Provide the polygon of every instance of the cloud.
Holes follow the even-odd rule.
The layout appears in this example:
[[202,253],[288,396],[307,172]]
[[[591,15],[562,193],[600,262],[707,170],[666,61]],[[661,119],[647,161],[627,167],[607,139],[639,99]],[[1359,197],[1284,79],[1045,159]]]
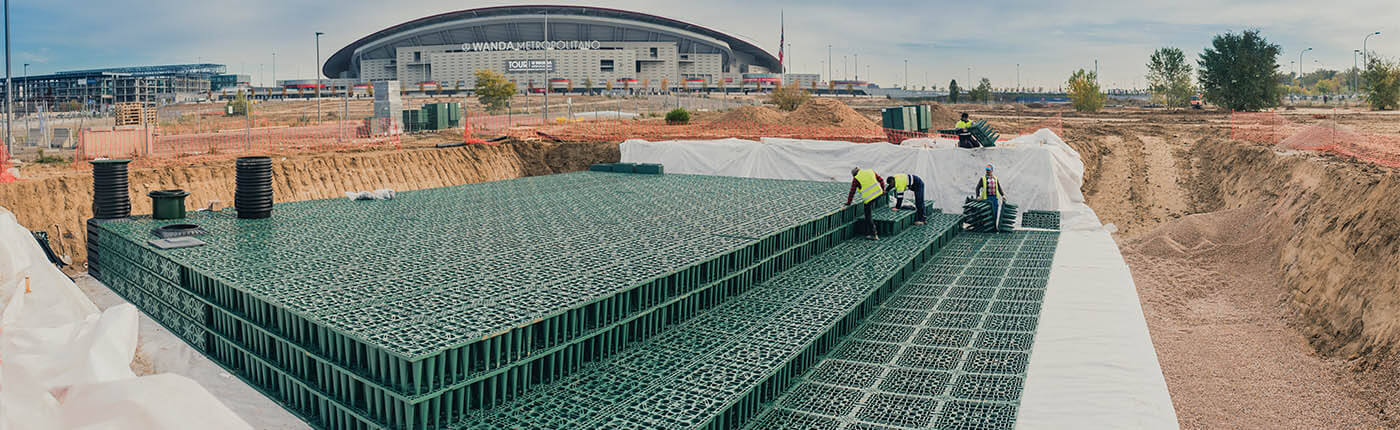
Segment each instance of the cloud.
[[[1142,86],[1146,60],[1153,48],[1176,46],[1194,58],[1216,33],[1255,28],[1284,48],[1283,66],[1304,47],[1314,47],[1304,62],[1316,59],[1329,68],[1350,67],[1351,50],[1360,48],[1362,35],[1379,30],[1385,35],[1371,38],[1369,47],[1385,56],[1400,56],[1400,24],[1389,18],[1400,16],[1400,3],[1392,0],[1357,0],[1327,8],[1299,0],[1231,1],[1185,0],[1153,3],[1086,0],[961,2],[741,0],[680,1],[630,0],[559,1],[564,4],[589,5],[638,11],[682,20],[740,36],[776,54],[779,11],[786,16],[786,39],[793,47],[786,52],[795,71],[841,74],[843,54],[850,70],[855,56],[860,56],[860,77],[886,83],[903,81],[903,60],[908,59],[910,77],[945,85],[950,78],[964,79],[970,66],[974,80],[985,75],[997,86],[1015,86],[1018,63],[1023,86],[1057,87],[1074,68],[1091,68],[1097,58],[1103,79],[1110,86]],[[270,81],[272,55],[275,51],[279,79],[312,76],[316,60],[313,32],[322,30],[321,59],[363,36],[412,19],[465,8],[528,3],[499,1],[424,0],[387,6],[382,1],[298,2],[291,8],[286,1],[194,2],[183,0],[143,0],[139,8],[125,2],[66,0],[12,5],[16,52],[34,54],[44,72],[66,69],[205,61],[228,64],[230,71],[257,75],[262,63]]]

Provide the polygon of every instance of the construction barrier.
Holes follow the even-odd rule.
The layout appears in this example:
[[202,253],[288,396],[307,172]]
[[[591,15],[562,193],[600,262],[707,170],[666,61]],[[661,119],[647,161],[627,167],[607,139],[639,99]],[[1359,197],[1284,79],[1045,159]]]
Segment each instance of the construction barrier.
[[[891,129],[800,126],[769,124],[745,121],[727,121],[674,125],[656,122],[601,120],[597,121],[575,122],[539,127],[498,129],[498,133],[521,139],[543,138],[561,141],[624,141],[630,139],[640,139],[652,141],[687,139],[712,139],[733,138],[757,140],[763,137],[844,141],[861,143],[882,142],[896,143],[915,138],[939,138],[939,133]],[[1018,130],[1018,134],[1030,134],[1042,128],[1049,128],[1058,135],[1063,133],[1063,120],[1057,115]],[[473,117],[470,122],[479,130],[486,127],[479,126],[482,117]]]
[[401,134],[397,121],[387,118],[373,118],[361,120],[330,121],[319,124],[293,127],[288,126],[255,127],[177,134],[167,133],[161,127],[135,126],[85,129],[80,133],[74,158],[75,167],[84,168],[90,160],[104,158],[129,158],[141,165],[158,165],[166,163],[231,158],[252,154],[283,154],[357,148],[384,147],[401,148]]
[[1331,121],[1322,122],[1312,125],[1304,125],[1293,122],[1275,112],[1247,113],[1236,112],[1230,115],[1230,138],[1237,140],[1279,146],[1287,149],[1323,152],[1387,167],[1400,168],[1400,136],[1358,132],[1344,125]]
[[3,146],[0,146],[0,183],[14,182],[18,179],[10,172],[10,158],[8,152]]

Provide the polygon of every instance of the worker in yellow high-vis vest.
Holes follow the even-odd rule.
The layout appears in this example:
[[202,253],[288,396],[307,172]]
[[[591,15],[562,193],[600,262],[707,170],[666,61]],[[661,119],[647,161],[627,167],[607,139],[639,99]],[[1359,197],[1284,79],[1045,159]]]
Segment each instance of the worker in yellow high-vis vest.
[[914,225],[924,225],[926,221],[925,212],[925,199],[924,194],[925,188],[924,183],[920,177],[912,174],[896,174],[886,178],[886,190],[893,193],[896,198],[896,203],[892,210],[898,211],[901,207],[905,191],[913,192],[916,209]]
[[885,192],[883,179],[870,169],[862,169],[857,167],[850,170],[853,178],[846,205],[850,205],[854,197],[859,193],[865,216],[864,224],[868,227],[868,234],[867,239],[878,240],[878,236],[873,219],[873,201]]
[[973,139],[970,129],[973,125],[969,118],[969,115],[965,112],[960,114],[960,119],[955,125],[956,134],[959,140],[958,146],[962,148],[976,148],[981,147]]

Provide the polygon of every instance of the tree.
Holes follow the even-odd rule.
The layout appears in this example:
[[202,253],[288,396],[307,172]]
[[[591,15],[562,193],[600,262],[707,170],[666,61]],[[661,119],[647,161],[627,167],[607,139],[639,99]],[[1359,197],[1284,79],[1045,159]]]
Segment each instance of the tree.
[[515,85],[507,80],[502,74],[488,69],[482,69],[475,72],[476,81],[474,91],[482,105],[486,107],[488,111],[497,112],[505,108],[516,91]]
[[989,79],[984,77],[981,80],[976,88],[968,93],[973,101],[989,102],[991,99],[992,88]]
[[1200,54],[1198,62],[1198,79],[1206,101],[1232,110],[1251,111],[1277,106],[1281,99],[1283,88],[1277,81],[1277,59],[1281,52],[1281,47],[1268,41],[1259,34],[1258,30],[1248,30],[1238,34],[1231,32],[1215,36],[1212,41],[1212,46],[1207,48]]
[[592,94],[594,86],[594,84],[591,78],[586,78],[585,77],[583,85],[584,83],[585,92],[589,94]]
[[1400,104],[1400,64],[1378,58],[1373,57],[1368,60],[1366,70],[1361,74],[1364,81],[1365,98],[1374,110],[1387,110],[1396,109]]
[[1146,77],[1150,91],[1155,96],[1162,98],[1166,105],[1172,107],[1187,107],[1194,92],[1192,88],[1191,67],[1186,63],[1183,51],[1177,48],[1165,47],[1156,50],[1150,57],[1148,66],[1148,73]]
[[775,104],[779,110],[788,111],[793,111],[810,98],[810,94],[804,90],[797,84],[780,85],[771,92],[769,96],[769,102]]
[[83,107],[79,102],[72,100],[68,100],[70,101],[65,101],[59,104],[58,110],[62,112],[74,112],[79,110]]
[[1101,91],[1097,79],[1097,73],[1080,69],[1071,75],[1068,81],[1068,94],[1076,111],[1083,112],[1096,112],[1102,109],[1106,97]]
[[243,91],[239,90],[233,99],[225,104],[231,109],[227,111],[236,116],[245,116],[247,115],[250,103]]
[[950,81],[949,88],[949,103],[953,104],[958,103],[960,90],[958,85],[955,79]]

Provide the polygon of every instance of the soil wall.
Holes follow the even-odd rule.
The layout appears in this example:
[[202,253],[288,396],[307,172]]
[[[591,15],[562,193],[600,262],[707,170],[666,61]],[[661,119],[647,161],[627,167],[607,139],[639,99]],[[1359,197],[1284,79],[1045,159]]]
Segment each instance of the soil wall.
[[1298,153],[1280,153],[1271,148],[1207,137],[1192,147],[1191,160],[1195,174],[1191,187],[1198,207],[1206,211],[1248,207],[1254,203],[1264,203],[1254,216],[1267,219],[1282,239],[1277,265],[1290,303],[1299,318],[1300,328],[1319,353],[1348,359],[1357,358],[1377,359],[1393,354],[1400,343],[1400,183],[1395,172],[1376,167]]
[[[341,197],[348,191],[364,191],[387,188],[399,191],[438,187],[582,170],[592,163],[619,161],[620,153],[616,144],[515,142],[501,145],[478,145],[441,149],[427,147],[388,151],[329,153],[274,158],[274,196],[280,202]],[[92,180],[88,171],[0,184],[0,205],[15,213],[20,223],[31,230],[48,232],[56,252],[71,257],[76,264],[86,260],[84,221],[91,218]],[[233,160],[198,165],[157,168],[133,168],[130,172],[132,214],[150,214],[152,205],[146,193],[152,190],[178,188],[191,192],[185,203],[189,210],[207,207],[213,202],[226,206],[232,205],[235,175]]]

